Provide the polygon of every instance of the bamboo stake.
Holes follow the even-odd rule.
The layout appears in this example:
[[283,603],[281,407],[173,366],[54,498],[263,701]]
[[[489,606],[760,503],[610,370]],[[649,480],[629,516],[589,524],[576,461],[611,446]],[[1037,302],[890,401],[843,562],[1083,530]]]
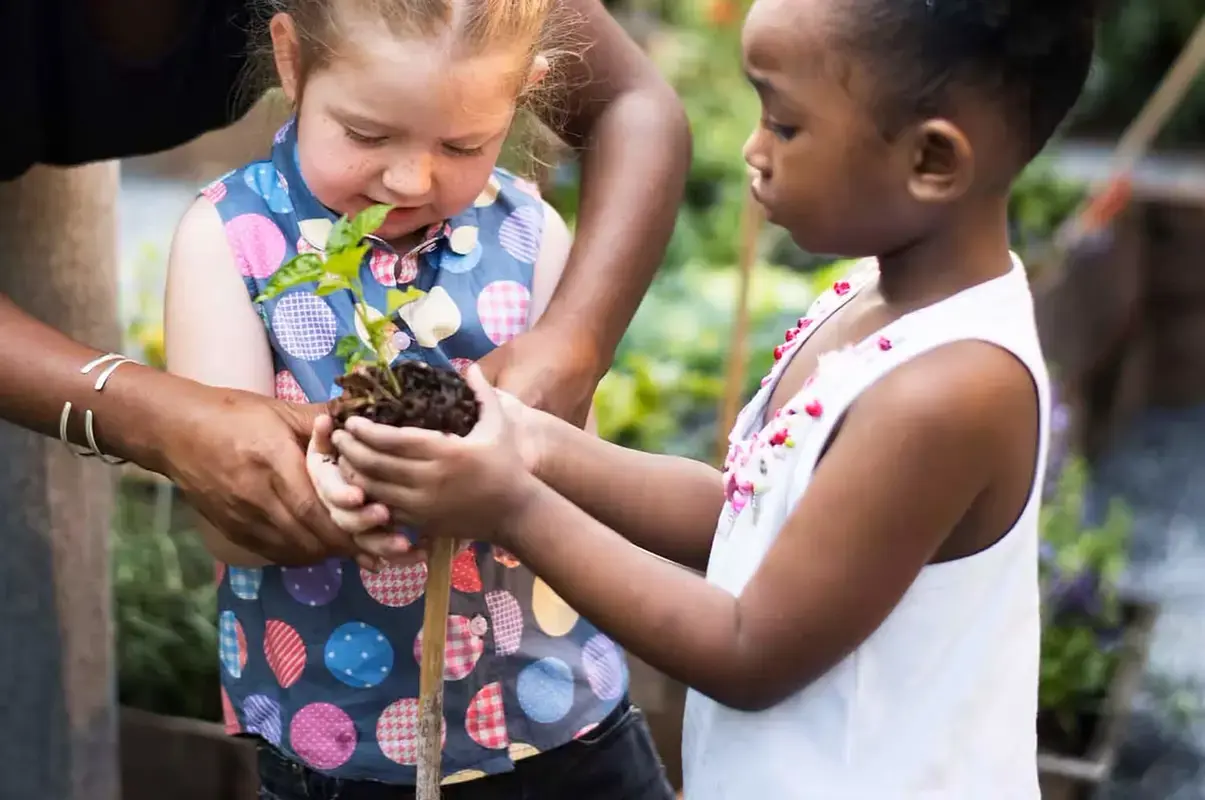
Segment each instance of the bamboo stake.
[[741,238],[738,259],[739,275],[732,340],[726,374],[725,384],[717,427],[716,452],[718,461],[722,463],[727,454],[728,436],[739,410],[745,372],[749,323],[749,294],[757,256],[757,245],[764,218],[763,210],[749,191],[751,184],[746,189],[742,215],[740,233]]
[[439,800],[444,716],[443,703],[446,634],[450,599],[451,568],[458,544],[457,540],[447,537],[438,537],[431,544],[427,562],[428,570],[421,644],[418,760],[417,765],[416,800]]
[[1157,88],[1123,134],[1113,155],[1111,176],[1078,213],[1072,216],[1056,238],[1056,248],[1064,254],[1077,245],[1086,237],[1106,227],[1128,203],[1132,173],[1137,163],[1146,153],[1205,66],[1205,16],[1201,17],[1194,32]]

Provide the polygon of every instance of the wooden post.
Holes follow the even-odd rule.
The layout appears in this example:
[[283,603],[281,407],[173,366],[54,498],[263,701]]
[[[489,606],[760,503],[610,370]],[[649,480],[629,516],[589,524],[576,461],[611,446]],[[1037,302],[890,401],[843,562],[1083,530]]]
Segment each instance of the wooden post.
[[[76,459],[59,443],[0,421],[0,588],[0,765],[0,798],[51,800],[114,800],[119,797],[113,665],[112,661],[108,543],[113,507],[114,473],[94,459]],[[106,163],[71,170],[37,167],[18,180],[0,184],[0,290],[32,315],[97,348],[115,350],[121,345],[117,313],[117,164]]]
[[747,186],[742,213],[740,236],[738,287],[731,344],[716,434],[716,458],[721,465],[726,457],[729,433],[739,412],[742,386],[744,381],[749,321],[749,296],[753,273],[757,257],[757,245],[764,218],[763,209],[754,199]]
[[447,622],[450,600],[451,568],[458,544],[455,539],[442,537],[434,540],[428,555],[428,574],[425,595],[424,619],[421,640],[419,723],[418,727],[419,741],[416,788],[416,800],[439,800],[440,790],[444,716],[443,705],[443,691]]

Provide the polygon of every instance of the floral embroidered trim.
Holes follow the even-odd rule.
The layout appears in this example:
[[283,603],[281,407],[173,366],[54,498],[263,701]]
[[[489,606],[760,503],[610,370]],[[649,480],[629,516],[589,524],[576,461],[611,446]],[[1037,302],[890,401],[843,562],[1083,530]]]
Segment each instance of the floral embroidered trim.
[[[773,468],[806,434],[805,427],[823,418],[826,409],[814,390],[818,376],[839,374],[856,363],[863,363],[893,349],[896,341],[880,334],[839,350],[820,354],[815,372],[806,379],[799,393],[780,408],[769,422],[746,439],[731,441],[725,460],[723,478],[727,502],[733,519],[752,503],[756,512],[757,499],[771,488]],[[852,277],[855,282],[840,280],[814,301],[806,316],[800,318],[795,326],[785,331],[784,342],[774,349],[774,365],[762,381],[763,388],[773,381],[784,365],[786,356],[801,345],[808,338],[804,333],[837,310],[854,287],[860,289],[877,275],[877,270],[867,270]],[[756,402],[765,403],[769,398],[761,397]]]

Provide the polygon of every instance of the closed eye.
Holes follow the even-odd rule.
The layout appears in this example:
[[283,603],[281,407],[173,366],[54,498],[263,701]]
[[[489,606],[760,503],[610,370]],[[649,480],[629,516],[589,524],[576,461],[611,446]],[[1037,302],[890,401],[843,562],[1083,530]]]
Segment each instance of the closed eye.
[[484,152],[484,146],[468,147],[464,147],[445,143],[443,146],[448,153],[454,156],[461,157],[470,157],[480,155]]
[[371,146],[379,145],[385,142],[389,138],[384,136],[373,136],[362,133],[348,126],[344,126],[344,132],[347,138],[352,141],[362,145]]
[[784,141],[788,141],[794,138],[798,134],[799,130],[798,126],[793,126],[776,123],[771,120],[763,120],[763,126],[774,135]]

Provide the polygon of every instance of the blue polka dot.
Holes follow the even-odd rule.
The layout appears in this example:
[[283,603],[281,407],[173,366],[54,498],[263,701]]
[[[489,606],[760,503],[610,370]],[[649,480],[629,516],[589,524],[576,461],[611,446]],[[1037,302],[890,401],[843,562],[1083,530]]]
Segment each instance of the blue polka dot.
[[248,187],[254,191],[265,200],[272,211],[281,214],[288,214],[293,212],[293,206],[285,179],[271,162],[257,162],[248,166],[244,172],[244,179]]
[[219,644],[220,660],[229,675],[234,678],[240,678],[246,661],[245,641],[243,637],[241,626],[233,611],[228,610],[221,613],[219,620]]
[[252,695],[247,698],[244,703],[245,732],[249,734],[258,734],[275,746],[279,747],[281,743],[282,727],[280,706],[276,701],[264,695]]
[[449,249],[445,249],[440,253],[438,266],[440,270],[455,274],[467,273],[475,268],[481,260],[484,250],[478,241],[471,252],[465,255],[458,254]]
[[390,642],[375,628],[361,622],[351,622],[338,627],[327,641],[324,652],[326,666],[337,679],[350,686],[357,688],[369,688],[377,685],[389,675],[393,668],[394,652]]
[[572,706],[574,694],[574,683],[572,673],[568,665],[562,660],[549,657],[526,666],[519,674],[516,689],[520,706],[528,717],[539,723],[554,723],[564,718]]
[[232,567],[228,568],[229,583],[234,596],[244,600],[256,600],[262,583],[263,573],[261,568],[253,568]]
[[328,395],[329,399],[335,399],[342,396],[344,392],[343,387],[337,384],[332,383]]

